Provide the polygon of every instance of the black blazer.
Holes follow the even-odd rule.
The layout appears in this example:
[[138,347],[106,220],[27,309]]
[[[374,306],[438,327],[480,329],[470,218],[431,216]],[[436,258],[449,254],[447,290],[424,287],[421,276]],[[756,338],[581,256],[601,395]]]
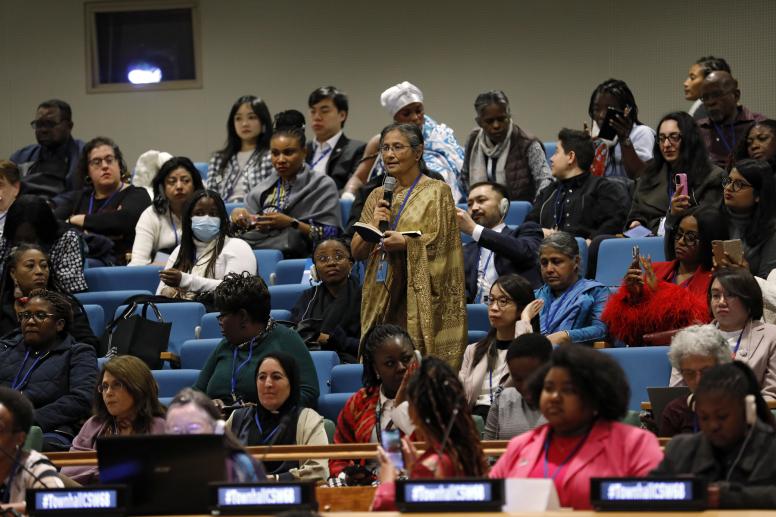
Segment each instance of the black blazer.
[[[350,177],[355,170],[363,155],[366,143],[361,141],[351,140],[343,133],[337,142],[332,151],[326,166],[326,174],[335,180],[338,190],[342,190]],[[314,143],[308,141],[306,161],[312,168],[312,161],[314,157]]]
[[493,261],[497,272],[499,276],[513,273],[519,274],[529,281],[535,289],[542,285],[538,262],[538,254],[539,246],[543,238],[543,231],[537,223],[525,222],[516,229],[505,227],[500,233],[487,228],[483,230],[479,242],[469,242],[463,246],[465,271],[467,303],[474,303],[474,299],[477,293],[477,282],[480,251],[481,247],[494,251]]

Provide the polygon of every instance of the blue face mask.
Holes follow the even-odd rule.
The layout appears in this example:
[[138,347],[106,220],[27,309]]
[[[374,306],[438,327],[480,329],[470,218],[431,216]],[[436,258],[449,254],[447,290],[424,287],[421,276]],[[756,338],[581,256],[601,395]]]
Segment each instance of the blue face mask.
[[219,218],[210,216],[193,216],[191,219],[191,227],[195,238],[202,242],[210,242],[219,235],[221,222]]

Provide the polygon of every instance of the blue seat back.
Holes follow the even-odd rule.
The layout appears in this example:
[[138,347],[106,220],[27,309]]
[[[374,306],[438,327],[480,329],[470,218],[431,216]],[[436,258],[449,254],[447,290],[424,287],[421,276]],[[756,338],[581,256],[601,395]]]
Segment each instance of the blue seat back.
[[505,224],[512,226],[517,226],[521,225],[532,208],[532,203],[525,201],[511,201],[509,210],[505,219]]
[[286,259],[278,262],[276,266],[274,280],[274,285],[300,284],[302,280],[307,262],[307,259]]
[[88,304],[83,306],[93,334],[97,337],[101,337],[105,329],[105,323],[104,312],[101,306],[94,304]]
[[277,265],[283,258],[282,252],[280,250],[272,249],[262,249],[258,250],[254,250],[259,274],[268,286],[270,283],[270,278],[273,273],[275,273]]
[[194,162],[194,166],[199,172],[202,179],[203,183],[206,182],[208,175],[208,163],[206,162]]
[[291,321],[292,314],[290,310],[282,309],[272,309],[270,312],[270,316],[277,321]]
[[468,330],[468,337],[467,341],[469,345],[480,341],[487,336],[487,331],[475,330]]
[[599,248],[598,260],[595,279],[604,285],[612,287],[620,285],[632,260],[632,249],[635,244],[639,246],[641,256],[646,257],[650,255],[652,262],[665,261],[664,241],[663,237],[644,237],[642,238],[613,238],[602,241]]
[[340,364],[333,367],[331,371],[331,393],[350,393],[358,391],[363,385],[362,381],[363,371],[363,365],[359,364]]
[[[179,355],[181,346],[186,340],[195,339],[195,330],[205,313],[205,308],[203,304],[195,302],[180,302],[178,303],[163,303],[157,305],[163,320],[172,324],[170,335],[168,342],[168,351]],[[149,308],[145,316],[151,320],[156,320],[155,313]],[[114,317],[118,317],[125,310],[126,306],[121,306],[116,309]],[[142,310],[138,307],[135,312],[137,315]]]
[[579,248],[580,258],[580,277],[584,277],[587,271],[588,253],[588,247],[587,243],[585,239],[581,237],[575,237]]
[[620,365],[625,373],[631,389],[631,396],[629,406],[629,410],[640,411],[640,402],[648,400],[647,387],[659,387],[668,386],[671,373],[671,366],[668,357],[669,346],[655,346],[649,347],[612,348],[601,349],[601,352],[611,355]]
[[227,211],[228,214],[231,215],[232,211],[236,209],[237,208],[244,208],[244,203],[239,202],[237,203],[225,203],[225,207]]
[[269,291],[271,298],[271,309],[280,309],[291,310],[294,306],[304,290],[310,287],[309,286],[305,286],[300,283],[295,284],[283,285],[273,285],[269,286]]
[[339,414],[349,398],[354,394],[352,393],[330,393],[319,396],[317,412],[326,419],[330,420],[336,423],[338,419]]
[[195,369],[169,369],[165,370],[152,370],[152,374],[158,385],[159,389],[159,398],[162,403],[168,403],[178,392],[184,388],[193,386],[199,376],[200,371]]
[[84,275],[90,292],[97,291],[115,291],[136,289],[140,289],[155,292],[160,281],[159,273],[162,269],[162,266],[152,265],[146,266],[123,266],[92,268],[84,271]]
[[310,353],[315,367],[318,378],[320,394],[322,395],[330,393],[331,385],[331,377],[332,369],[340,363],[338,355],[332,351],[311,351]]
[[186,340],[181,346],[180,351],[181,369],[190,369],[201,370],[212,353],[221,341],[220,337],[215,339],[200,339]]
[[100,305],[103,309],[104,318],[113,318],[117,307],[123,304],[129,297],[137,295],[152,295],[152,292],[147,290],[126,290],[122,291],[105,291],[77,293],[73,295],[84,305],[91,304]]
[[342,222],[344,228],[347,222],[348,222],[353,202],[352,200],[346,200],[340,199],[339,201],[341,212]]
[[488,318],[488,307],[484,304],[467,304],[466,311],[467,309],[467,318],[468,330],[475,330],[487,332],[490,328],[490,324]]
[[547,159],[547,163],[549,164],[551,158],[556,151],[557,143],[554,141],[551,142],[543,142],[543,145],[545,150],[545,154]]

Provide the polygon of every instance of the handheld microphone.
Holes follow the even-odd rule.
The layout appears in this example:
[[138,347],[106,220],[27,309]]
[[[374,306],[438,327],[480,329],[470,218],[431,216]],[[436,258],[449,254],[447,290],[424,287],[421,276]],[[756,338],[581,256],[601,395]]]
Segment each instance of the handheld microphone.
[[[387,175],[384,180],[383,187],[384,191],[384,195],[383,199],[388,202],[388,206],[389,210],[392,202],[393,195],[396,185],[397,181],[395,177]],[[389,221],[380,221],[379,225],[379,229],[382,233],[389,229]]]
[[[282,417],[278,425],[274,437],[270,441],[268,445],[267,449],[261,456],[258,460],[263,468],[264,460],[270,452],[272,448],[281,435],[285,432],[292,417],[290,413],[288,413]],[[274,480],[278,481],[277,474]]]

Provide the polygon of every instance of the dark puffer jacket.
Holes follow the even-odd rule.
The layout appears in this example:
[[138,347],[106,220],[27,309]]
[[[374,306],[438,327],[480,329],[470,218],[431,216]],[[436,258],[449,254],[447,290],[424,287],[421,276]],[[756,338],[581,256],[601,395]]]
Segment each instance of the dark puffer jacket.
[[[98,373],[95,350],[92,346],[76,342],[72,336],[67,335],[52,346],[45,358],[39,361],[20,390],[29,398],[35,408],[34,425],[41,427],[44,433],[58,431],[73,435],[77,434],[83,421],[90,416],[91,406]],[[11,339],[0,341],[0,385],[10,386],[17,377],[20,382],[33,363],[33,353],[23,365],[27,349],[20,334]]]

